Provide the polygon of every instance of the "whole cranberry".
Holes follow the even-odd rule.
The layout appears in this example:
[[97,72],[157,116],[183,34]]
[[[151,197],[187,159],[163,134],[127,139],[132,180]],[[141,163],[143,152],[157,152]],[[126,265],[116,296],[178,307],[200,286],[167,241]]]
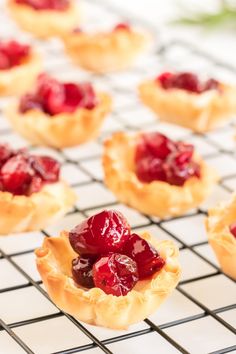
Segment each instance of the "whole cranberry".
[[231,234],[236,238],[236,222],[233,223],[229,226]]
[[47,156],[41,156],[31,155],[30,157],[30,161],[33,168],[36,173],[41,177],[43,181],[50,182],[57,182],[59,178],[60,170],[60,164],[58,161],[51,157]]
[[155,180],[165,181],[166,179],[166,173],[164,169],[163,162],[162,160],[148,156],[147,157],[140,160],[136,163],[136,173],[139,180],[145,183],[149,183]]
[[105,210],[95,215],[90,217],[83,221],[72,230],[69,233],[69,239],[72,247],[77,253],[82,254],[104,254],[110,252],[115,252],[119,251],[127,240],[129,236],[130,232],[130,227],[127,221],[122,214],[116,211],[112,210]]
[[177,88],[186,90],[194,93],[198,93],[199,91],[199,81],[197,75],[187,72],[183,72],[185,73],[180,73],[175,75],[175,76],[172,80],[172,85]]
[[0,177],[4,190],[12,193],[18,195],[27,194],[27,191],[32,181],[32,177],[34,176],[34,171],[30,165],[27,159],[22,155],[17,155],[10,158],[2,167],[0,173]]
[[175,150],[175,143],[164,135],[160,133],[156,132],[147,133],[143,134],[144,145],[145,143],[147,147],[147,148],[152,155],[160,159],[164,160],[170,153],[171,152]]
[[103,290],[107,294],[111,294],[115,296],[124,296],[130,291],[131,291],[139,279],[138,274],[137,266],[135,261],[127,256],[117,253],[113,253],[102,257],[94,264],[93,269],[93,275],[95,286]]
[[136,234],[132,234],[127,241],[124,246],[122,252],[131,258],[137,263],[139,278],[140,280],[153,275],[153,274],[162,269],[165,264],[165,260],[160,256],[155,248],[148,242]]
[[175,75],[170,72],[166,72],[162,73],[162,74],[158,76],[156,80],[161,84],[162,88],[167,89],[172,88],[172,79],[174,76]]
[[62,108],[64,101],[65,97],[64,90],[64,86],[55,79],[46,74],[40,74],[37,81],[36,95],[41,102],[45,112],[51,115],[55,115],[62,112]]
[[72,275],[75,282],[79,285],[86,288],[94,288],[93,272],[92,270],[95,260],[97,260],[90,256],[86,255],[73,259],[72,264]]

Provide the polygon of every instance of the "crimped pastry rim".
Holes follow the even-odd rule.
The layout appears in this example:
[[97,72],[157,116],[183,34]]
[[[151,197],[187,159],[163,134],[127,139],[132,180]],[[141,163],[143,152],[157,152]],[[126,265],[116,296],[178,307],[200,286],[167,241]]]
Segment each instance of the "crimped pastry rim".
[[190,93],[184,90],[175,88],[168,90],[163,89],[157,81],[153,80],[145,80],[138,86],[139,96],[141,101],[157,114],[161,120],[180,125],[200,133],[210,131],[223,125],[226,121],[230,119],[232,115],[236,113],[236,106],[234,99],[236,92],[236,87],[221,83],[221,92],[214,90],[210,90],[201,94]]
[[85,69],[97,73],[106,73],[116,71],[123,70],[130,66],[138,55],[144,52],[150,41],[149,35],[147,33],[131,29],[130,31],[120,30],[108,32],[90,34],[86,33],[65,35],[63,39],[65,45],[65,49],[75,62]]
[[79,108],[73,113],[61,113],[52,117],[38,110],[30,110],[25,113],[20,113],[18,109],[18,101],[11,102],[6,109],[6,116],[10,121],[14,129],[35,145],[43,145],[61,148],[78,145],[96,137],[106,116],[111,110],[112,104],[110,96],[104,93],[97,93],[99,102],[95,108],[91,110]]
[[225,273],[231,277],[236,280],[236,238],[231,234],[229,230],[229,226],[232,222],[236,221],[236,194],[234,193],[229,201],[225,201],[217,204],[217,206],[209,209],[208,216],[205,221],[206,228],[208,236],[209,242],[213,249],[222,269]]
[[28,58],[23,62],[19,65],[13,67],[7,70],[0,70],[0,95],[5,95],[18,94],[23,93],[30,89],[32,85],[40,71],[42,66],[42,61],[40,53],[32,48]]
[[[72,30],[78,23],[80,18],[78,8],[76,5],[74,0],[70,0],[71,2],[68,8],[62,11],[46,9],[42,10],[37,10],[25,4],[19,4],[12,0],[8,0],[7,4],[9,11],[13,18],[22,29],[33,34],[38,37],[44,39],[55,36],[64,36],[68,32]],[[34,25],[37,21],[37,26]]]
[[[202,174],[201,180],[192,176],[182,187],[171,185],[166,182],[158,181],[154,181],[150,183],[143,183],[139,181],[135,173],[131,168],[124,165],[128,159],[132,160],[133,165],[133,155],[128,153],[135,148],[135,140],[141,133],[128,134],[121,132],[116,132],[104,142],[103,165],[105,176],[105,184],[110,188],[120,201],[131,206],[139,211],[149,215],[153,215],[161,217],[173,216],[177,216],[199,205],[209,193],[211,186],[218,178],[214,170],[207,166],[200,157],[196,156],[196,159],[201,166]],[[159,204],[156,201],[160,200]]]
[[21,232],[39,230],[52,223],[56,219],[64,215],[73,205],[76,198],[74,192],[64,181],[60,180],[57,182],[49,184],[45,184],[39,192],[31,194],[30,196],[20,195],[13,195],[12,193],[0,191],[0,234],[5,236],[10,233],[17,233]]
[[[67,232],[62,232],[59,237],[44,238],[43,246],[35,251],[37,267],[51,299],[55,302],[57,306],[78,319],[88,323],[115,329],[123,329],[143,319],[152,313],[164,300],[175,287],[179,280],[181,271],[178,260],[178,250],[172,241],[158,241],[147,233],[140,235],[153,244],[166,260],[166,264],[162,270],[158,272],[150,279],[142,281],[147,289],[143,291],[137,290],[132,290],[125,296],[118,297],[105,294],[100,288],[95,288],[87,290],[77,287],[69,274],[63,274],[60,268],[56,265],[54,257],[68,257],[67,262],[78,256],[72,249],[69,243]],[[87,313],[83,312],[86,307]],[[63,267],[65,263],[63,259]],[[64,273],[68,273],[67,269]],[[64,251],[67,249],[68,253]]]

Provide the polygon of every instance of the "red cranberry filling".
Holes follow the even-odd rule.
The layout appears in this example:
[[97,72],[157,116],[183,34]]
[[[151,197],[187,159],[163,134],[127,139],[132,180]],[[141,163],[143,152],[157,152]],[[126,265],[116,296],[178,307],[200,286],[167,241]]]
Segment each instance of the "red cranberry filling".
[[23,150],[13,151],[6,145],[0,145],[0,191],[9,192],[15,195],[30,195],[33,193],[39,192],[42,187],[45,183],[50,183],[57,182],[59,178],[60,166],[58,162],[50,157],[30,155]]
[[141,182],[148,183],[157,180],[166,182],[172,185],[182,186],[190,178],[194,176],[200,179],[200,165],[193,160],[194,147],[190,144],[188,144],[181,142],[174,142],[163,135],[159,133],[146,133],[141,136],[138,142],[135,154],[136,172],[137,176]]
[[231,234],[236,238],[236,222],[235,222],[229,226]]
[[11,40],[12,41],[1,41],[0,44],[0,70],[6,70],[16,66],[20,65],[25,58],[29,55],[30,51],[30,46],[21,44],[15,41]]
[[25,95],[21,98],[19,108],[20,112],[24,113],[31,109],[39,109],[52,116],[61,113],[65,112],[72,113],[79,108],[83,108],[91,110],[97,105],[97,98],[94,89],[90,83],[72,84],[74,83],[61,83],[58,81],[45,74],[41,74],[38,78],[36,89],[34,93],[30,93]]
[[100,288],[107,294],[111,294],[117,296],[126,295],[134,287],[138,280],[138,274],[136,262],[127,256],[117,253],[113,253],[106,256],[102,257],[94,264],[93,269],[93,274],[95,286]]
[[119,251],[129,236],[130,231],[130,227],[128,223],[121,213],[111,210],[105,210],[85,220],[80,224],[70,231],[69,235],[69,239],[72,247],[77,253],[82,254],[97,254],[97,255],[111,252],[115,252]]
[[69,0],[15,0],[16,3],[21,4],[27,5],[35,9],[36,10],[53,10],[62,11],[66,10],[69,6],[70,2]]
[[52,158],[47,156],[39,156],[33,155],[30,157],[32,166],[37,175],[43,180],[47,182],[51,182],[52,183],[58,181],[60,172],[60,166],[59,162]]
[[94,286],[93,274],[92,271],[93,265],[95,261],[91,256],[86,255],[78,257],[72,261],[72,275],[75,282],[83,287],[88,288],[93,288]]
[[199,81],[199,78],[195,74],[187,72],[179,73],[176,74],[168,72],[163,73],[157,77],[157,81],[161,84],[162,88],[167,89],[177,88],[178,89],[182,89],[190,92],[199,94],[213,89],[219,90],[219,83],[218,81],[214,79],[210,79],[204,82]]
[[77,284],[83,287],[90,288],[94,286],[101,288],[107,294],[111,294],[117,296],[126,295],[135,285],[139,279],[144,279],[153,275],[155,272],[160,271],[165,264],[164,260],[152,246],[152,245],[136,234],[130,234],[130,226],[122,214],[116,211],[107,211],[105,210],[85,220],[74,228],[69,234],[69,240],[72,247],[80,256],[72,261],[72,277]]
[[164,260],[158,253],[151,244],[136,234],[132,234],[124,245],[123,252],[125,254],[131,258],[136,261],[138,269],[139,279],[143,279],[152,275],[156,272],[163,268],[165,264]]
[[120,23],[118,24],[114,27],[114,31],[121,30],[130,31],[130,27],[129,24],[125,23]]

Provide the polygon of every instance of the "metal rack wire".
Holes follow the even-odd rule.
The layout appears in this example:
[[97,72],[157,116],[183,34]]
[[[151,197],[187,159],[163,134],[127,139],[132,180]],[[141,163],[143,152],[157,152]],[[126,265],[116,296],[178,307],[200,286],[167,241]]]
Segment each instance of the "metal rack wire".
[[[181,41],[172,41],[168,43],[157,43],[153,53],[127,73],[116,75],[107,75],[103,77],[83,73],[69,64],[63,55],[59,42],[42,43],[33,41],[43,49],[46,57],[46,69],[56,75],[67,78],[71,76],[91,80],[113,94],[115,99],[115,108],[96,143],[87,144],[83,147],[54,151],[47,149],[48,153],[58,156],[65,168],[64,174],[80,197],[80,200],[62,223],[69,228],[75,224],[75,220],[89,215],[95,210],[105,208],[125,208],[116,202],[114,197],[103,186],[100,160],[102,141],[108,135],[117,130],[134,131],[138,129],[153,129],[163,131],[171,136],[195,142],[206,160],[220,169],[222,176],[218,189],[207,203],[181,217],[164,220],[141,215],[127,208],[124,209],[132,219],[133,228],[139,230],[145,228],[155,230],[157,235],[162,234],[175,240],[180,247],[184,266],[188,266],[190,270],[177,287],[176,294],[184,304],[179,313],[177,300],[162,306],[162,320],[158,320],[158,314],[145,320],[140,326],[124,332],[102,330],[102,334],[96,329],[79,322],[67,314],[55,308],[49,314],[45,309],[37,316],[24,316],[24,308],[20,319],[17,314],[11,321],[6,314],[11,312],[11,302],[3,309],[4,297],[8,296],[17,303],[19,291],[34,289],[38,293],[47,301],[48,297],[39,279],[31,269],[34,246],[21,244],[25,235],[0,238],[0,278],[9,277],[9,282],[2,286],[0,281],[0,338],[0,353],[5,354],[26,352],[31,353],[61,353],[65,354],[81,352],[95,354],[104,352],[117,354],[146,353],[210,353],[219,354],[236,352],[235,337],[236,331],[234,327],[236,307],[235,298],[235,285],[230,278],[222,274],[212,255],[205,236],[200,234],[201,224],[208,206],[214,205],[217,199],[227,198],[236,185],[236,152],[232,149],[233,137],[232,123],[213,133],[198,136],[185,129],[158,122],[148,111],[143,108],[134,94],[136,83],[164,68],[191,68],[209,73],[220,73],[226,76],[236,77],[236,68],[220,62],[216,59]],[[99,0],[95,2],[86,1],[88,12],[98,11],[102,14],[102,22],[109,22],[111,18],[122,20],[128,17]],[[27,144],[13,133],[1,113],[0,130],[0,141],[11,141],[20,146]],[[53,331],[59,324],[65,336],[70,336],[66,329],[72,326],[78,335],[78,341],[73,337],[68,343],[58,336],[54,337]],[[2,12],[1,16],[2,24],[11,30],[3,35],[16,36],[16,29]],[[60,225],[42,231],[37,241],[37,233],[35,244],[39,246],[43,235],[49,236],[57,232]],[[38,325],[48,333],[43,342],[37,341]],[[202,342],[196,349],[195,329],[198,335],[202,333]],[[99,26],[96,15],[93,19],[94,27]],[[210,292],[211,287],[216,288],[219,295]],[[209,300],[215,302],[214,306],[205,298],[209,290]],[[29,147],[36,152],[41,152],[41,148]],[[168,314],[168,305],[173,309],[172,315]],[[202,326],[207,328],[210,333],[203,333]],[[11,281],[16,276],[19,281],[15,283]],[[19,307],[27,304],[19,300]],[[128,20],[139,23],[136,19],[128,18]],[[1,100],[1,108],[7,101]],[[91,196],[85,198],[89,190]],[[53,344],[50,338],[56,338]],[[219,300],[224,294],[224,301]],[[190,304],[194,310],[189,311]],[[32,304],[37,307],[39,302]],[[194,259],[193,266],[190,259]]]

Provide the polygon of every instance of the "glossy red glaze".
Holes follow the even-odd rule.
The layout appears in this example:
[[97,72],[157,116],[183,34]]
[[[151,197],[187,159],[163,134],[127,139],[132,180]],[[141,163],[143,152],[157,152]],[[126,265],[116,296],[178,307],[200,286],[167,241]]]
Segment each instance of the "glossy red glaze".
[[90,83],[73,84],[75,83],[61,83],[55,79],[51,77],[46,74],[41,74],[38,78],[36,89],[34,93],[27,94],[22,97],[20,103],[19,108],[20,112],[24,113],[31,109],[39,109],[52,116],[65,112],[69,113],[73,113],[76,109],[81,108],[92,110],[97,104],[97,98],[94,89]]
[[136,262],[130,258],[128,256],[116,253],[112,253],[102,257],[94,264],[93,269],[93,275],[95,286],[100,288],[107,294],[111,294],[115,296],[125,296],[135,285],[139,279],[138,274]]
[[127,221],[122,214],[116,211],[110,210],[105,210],[95,215],[90,217],[83,221],[72,230],[70,231],[69,235],[69,239],[72,247],[77,253],[82,254],[95,254],[99,255],[111,252],[115,252],[119,251],[124,244],[128,238],[130,233],[130,227]]
[[124,246],[122,252],[131,258],[136,261],[138,269],[139,279],[143,279],[153,275],[153,274],[162,269],[165,264],[165,260],[160,256],[155,248],[148,242],[136,234],[132,234],[127,241]]
[[52,158],[45,156],[30,155],[26,151],[21,149],[14,151],[7,145],[0,145],[0,190],[3,191],[9,192],[15,195],[30,195],[39,191],[45,183],[50,183],[57,182],[59,178],[60,164]]
[[21,44],[16,41],[12,40],[8,41],[0,41],[0,70],[5,70],[10,69],[13,67],[20,65],[23,61],[29,55],[30,51],[30,46]]
[[194,176],[200,178],[200,165],[193,160],[194,147],[191,144],[187,144],[182,142],[174,142],[163,135],[159,133],[145,133],[140,138],[137,144],[135,155],[136,172],[137,176],[141,182],[148,183],[157,180],[166,182],[173,185],[181,186],[190,178]]
[[214,89],[218,89],[219,91],[219,84],[218,80],[210,79],[204,82],[201,82],[198,77],[198,76],[192,73],[188,72],[177,73],[177,74],[172,73],[168,72],[163,73],[157,77],[157,80],[161,85],[164,89],[169,89],[176,88],[186,90],[186,91],[198,94],[202,93],[206,91]]
[[58,181],[60,172],[60,163],[53,158],[52,158],[48,156],[43,156],[31,155],[30,159],[33,169],[42,180],[48,182],[54,182]]

